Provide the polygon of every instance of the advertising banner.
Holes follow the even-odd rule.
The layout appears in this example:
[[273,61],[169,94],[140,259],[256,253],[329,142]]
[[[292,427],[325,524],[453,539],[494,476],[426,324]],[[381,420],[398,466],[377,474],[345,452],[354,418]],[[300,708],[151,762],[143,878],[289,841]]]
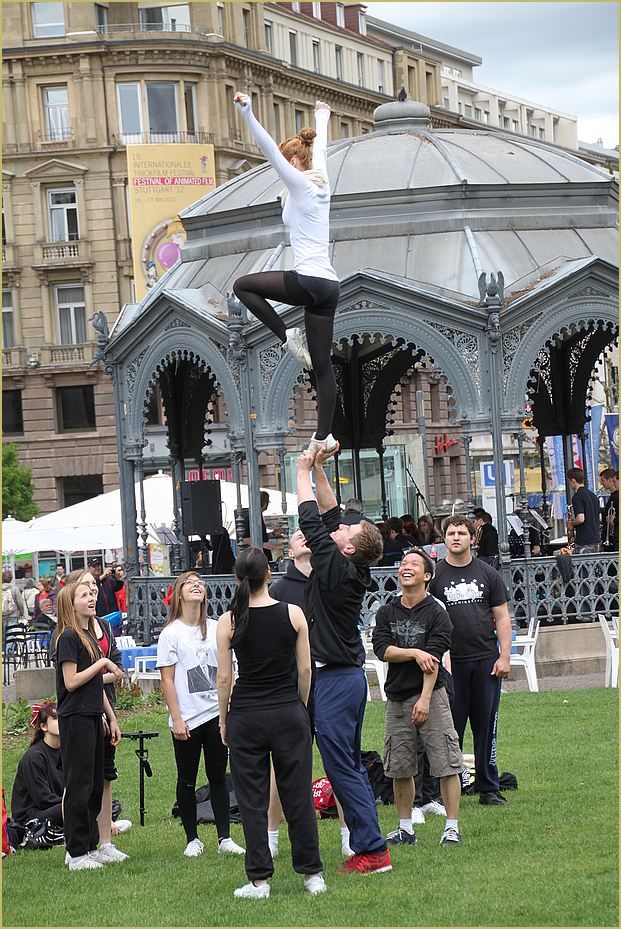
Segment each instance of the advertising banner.
[[127,144],[129,194],[136,302],[140,302],[167,270],[173,266],[180,257],[180,250],[186,240],[186,233],[177,213],[215,189],[214,145],[189,143],[185,144]]
[[614,413],[605,413],[605,419],[609,441],[611,457],[611,466],[617,471],[619,467],[619,412]]
[[588,488],[597,493],[598,483],[599,449],[599,441],[602,422],[603,404],[591,406],[591,418],[586,422],[585,429],[586,441],[585,445],[586,449],[586,453],[585,470],[588,477]]

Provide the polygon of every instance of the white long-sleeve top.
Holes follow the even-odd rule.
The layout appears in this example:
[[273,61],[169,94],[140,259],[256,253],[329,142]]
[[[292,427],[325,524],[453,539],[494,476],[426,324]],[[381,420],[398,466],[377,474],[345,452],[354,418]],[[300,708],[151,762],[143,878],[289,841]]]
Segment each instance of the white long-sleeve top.
[[244,105],[236,104],[260,149],[283,181],[289,192],[282,212],[283,220],[289,229],[294,258],[294,269],[300,274],[338,281],[338,277],[329,260],[329,226],[330,192],[327,167],[327,129],[330,113],[326,108],[315,111],[315,128],[317,134],[313,145],[312,168],[323,172],[327,183],[320,188],[284,158],[275,142],[256,119],[249,102]]

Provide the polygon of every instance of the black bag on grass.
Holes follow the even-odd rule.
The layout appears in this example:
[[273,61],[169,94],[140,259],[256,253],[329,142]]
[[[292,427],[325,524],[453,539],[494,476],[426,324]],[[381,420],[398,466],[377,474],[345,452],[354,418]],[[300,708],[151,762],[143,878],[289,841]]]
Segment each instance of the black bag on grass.
[[366,769],[370,784],[374,794],[377,803],[388,804],[394,804],[393,780],[385,776],[382,759],[377,751],[361,751],[361,757],[362,765]]
[[[197,823],[215,823],[215,818],[212,807],[210,797],[210,788],[208,784],[200,787],[196,790],[197,812]],[[230,822],[235,823],[241,823],[241,816],[235,793],[232,784],[232,778],[230,773],[227,773],[226,778],[229,791],[230,811]],[[179,817],[179,811],[177,802],[176,801],[171,811],[173,816]]]

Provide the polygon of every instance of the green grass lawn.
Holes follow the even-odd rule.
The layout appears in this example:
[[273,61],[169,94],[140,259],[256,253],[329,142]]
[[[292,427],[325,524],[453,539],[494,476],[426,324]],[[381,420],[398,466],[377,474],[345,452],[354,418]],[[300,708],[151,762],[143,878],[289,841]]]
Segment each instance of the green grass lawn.
[[[595,689],[565,692],[515,693],[501,696],[497,766],[517,775],[519,790],[508,793],[509,808],[479,807],[476,797],[462,799],[459,821],[464,846],[446,849],[438,846],[444,820],[431,815],[417,830],[418,846],[391,849],[393,871],[381,875],[335,875],[341,859],[338,820],[323,820],[318,824],[328,892],[313,899],[302,890],[302,878],[292,871],[286,824],[282,824],[270,900],[233,900],[233,889],[246,881],[242,857],[217,855],[215,826],[198,826],[206,850],[199,859],[184,858],[185,837],[179,821],[170,816],[175,797],[175,767],[166,713],[157,708],[122,720],[123,731],[157,730],[161,736],[147,743],[154,776],[146,781],[146,825],[139,826],[139,767],[133,740],[123,740],[116,754],[120,776],[112,790],[135,827],[116,842],[131,857],[124,863],[107,865],[105,871],[71,872],[64,865],[64,847],[45,852],[19,852],[3,861],[3,926],[619,926],[618,690]],[[362,748],[382,750],[384,723],[384,704],[368,703]],[[17,763],[28,741],[22,738],[3,741],[3,779],[8,807]],[[395,807],[379,806],[379,821],[384,834],[398,824]],[[243,845],[242,826],[232,825],[232,838]],[[315,749],[315,778],[323,774],[320,757]],[[469,738],[464,750],[472,751]]]

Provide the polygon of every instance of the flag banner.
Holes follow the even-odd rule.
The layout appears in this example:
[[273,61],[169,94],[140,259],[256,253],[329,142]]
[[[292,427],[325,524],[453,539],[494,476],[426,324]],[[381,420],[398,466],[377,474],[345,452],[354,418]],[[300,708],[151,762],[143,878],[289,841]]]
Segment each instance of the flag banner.
[[605,420],[609,441],[611,457],[611,466],[617,471],[619,467],[619,412],[614,413],[605,413]]
[[[550,467],[551,483],[552,488],[565,485],[565,470],[564,465],[563,442],[562,436],[547,436],[546,443]],[[560,520],[564,519],[566,508],[566,502],[565,491],[561,492],[556,492],[552,494],[553,501],[552,510],[554,518]]]
[[586,440],[585,445],[586,451],[585,472],[588,478],[588,488],[594,492],[597,492],[598,485],[599,449],[599,439],[601,430],[603,410],[603,405],[599,404],[591,407],[591,418],[586,422],[585,429]]

